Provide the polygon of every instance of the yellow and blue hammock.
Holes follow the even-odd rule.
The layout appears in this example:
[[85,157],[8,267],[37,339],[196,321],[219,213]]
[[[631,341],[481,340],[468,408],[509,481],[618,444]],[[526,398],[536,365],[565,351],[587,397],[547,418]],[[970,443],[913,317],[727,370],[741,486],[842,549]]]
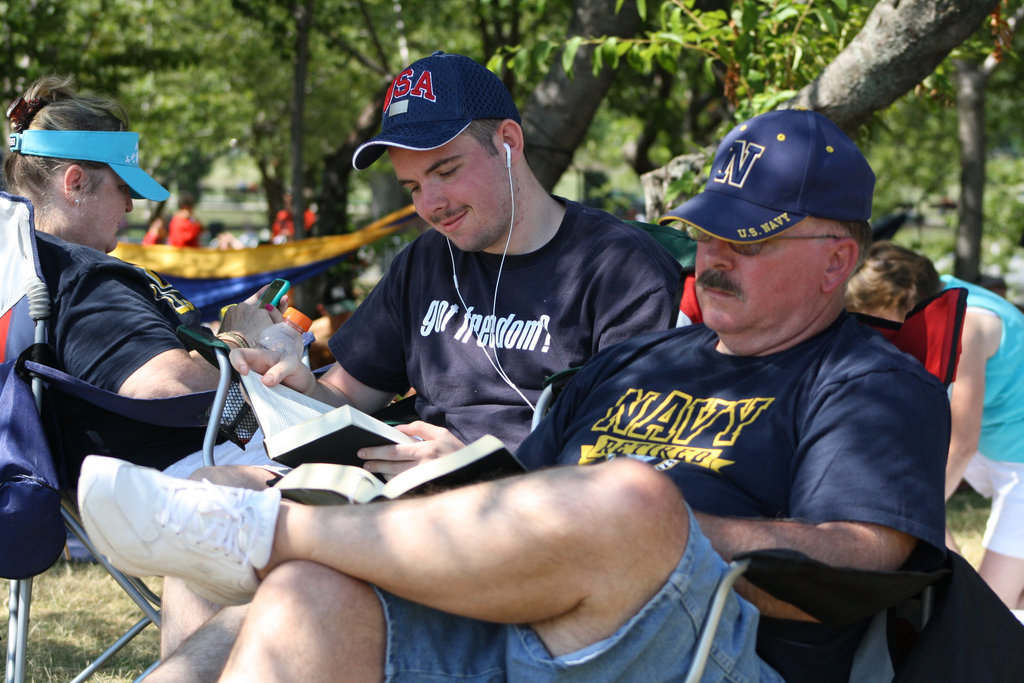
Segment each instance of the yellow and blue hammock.
[[249,249],[223,250],[120,243],[111,255],[155,272],[177,289],[201,311],[203,320],[215,320],[222,306],[242,300],[275,278],[284,278],[295,284],[322,272],[359,248],[407,227],[416,216],[412,206],[408,206],[351,233],[310,238],[280,245],[262,245]]

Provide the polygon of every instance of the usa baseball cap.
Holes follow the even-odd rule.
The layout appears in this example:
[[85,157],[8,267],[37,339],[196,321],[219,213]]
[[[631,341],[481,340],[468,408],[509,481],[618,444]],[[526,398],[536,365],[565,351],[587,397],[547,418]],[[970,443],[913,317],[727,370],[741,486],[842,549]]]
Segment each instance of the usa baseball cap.
[[134,132],[45,130],[31,129],[10,135],[10,151],[28,155],[106,163],[129,187],[133,198],[163,201],[168,198],[170,192],[139,167],[139,134]]
[[376,161],[388,146],[420,151],[434,149],[448,143],[466,129],[472,121],[480,119],[511,119],[521,124],[520,115],[507,88],[494,73],[468,57],[438,51],[408,66],[394,78],[386,94],[383,109],[381,132],[356,150],[353,156],[353,167],[358,170],[366,169]]
[[757,116],[735,127],[720,144],[714,158],[709,179],[702,192],[669,212],[660,222],[681,221],[724,240],[736,242],[754,242],[767,239],[783,232],[808,216],[845,221],[869,220],[875,177],[867,161],[852,140],[824,115],[806,110],[777,110]]

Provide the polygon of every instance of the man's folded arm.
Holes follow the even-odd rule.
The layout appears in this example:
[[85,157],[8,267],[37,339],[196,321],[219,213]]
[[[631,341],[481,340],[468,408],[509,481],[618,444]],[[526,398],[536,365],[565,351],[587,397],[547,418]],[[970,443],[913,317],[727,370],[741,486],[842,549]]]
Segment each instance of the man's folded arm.
[[[695,512],[696,518],[715,550],[728,562],[737,554],[758,550],[784,548],[798,551],[814,559],[833,566],[885,571],[893,571],[902,566],[917,543],[917,539],[909,534],[881,525],[861,522],[837,521],[814,524],[791,520],[727,518]],[[742,579],[736,583],[736,591],[756,606],[767,617],[815,621],[803,611],[770,595]]]

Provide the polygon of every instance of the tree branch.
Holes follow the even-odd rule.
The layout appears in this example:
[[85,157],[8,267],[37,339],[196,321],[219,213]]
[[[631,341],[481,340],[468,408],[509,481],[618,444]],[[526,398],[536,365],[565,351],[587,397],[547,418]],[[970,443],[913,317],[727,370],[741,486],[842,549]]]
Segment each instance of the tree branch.
[[805,87],[784,106],[809,108],[825,114],[848,133],[852,133],[870,118],[873,112],[884,109],[934,71],[951,50],[968,38],[994,9],[998,0],[881,0],[872,10],[863,28],[843,51],[821,73],[812,83]]

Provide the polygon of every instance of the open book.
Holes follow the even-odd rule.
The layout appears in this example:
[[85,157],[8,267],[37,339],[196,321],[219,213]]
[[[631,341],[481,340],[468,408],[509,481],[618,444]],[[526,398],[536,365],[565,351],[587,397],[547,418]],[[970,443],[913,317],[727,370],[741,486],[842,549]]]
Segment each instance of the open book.
[[241,378],[241,383],[265,437],[264,444],[268,457],[291,467],[308,462],[345,464],[361,466],[362,461],[355,453],[362,447],[415,442],[414,438],[377,419],[350,406],[334,407],[282,385],[267,387],[262,382],[262,374],[251,371]]
[[525,468],[497,437],[485,436],[459,450],[432,460],[425,461],[396,475],[385,484],[373,474],[360,467],[323,463],[306,463],[295,468],[276,483],[283,497],[307,504],[318,505],[353,503],[367,503],[380,498],[393,499],[408,494],[428,493],[524,472]]

